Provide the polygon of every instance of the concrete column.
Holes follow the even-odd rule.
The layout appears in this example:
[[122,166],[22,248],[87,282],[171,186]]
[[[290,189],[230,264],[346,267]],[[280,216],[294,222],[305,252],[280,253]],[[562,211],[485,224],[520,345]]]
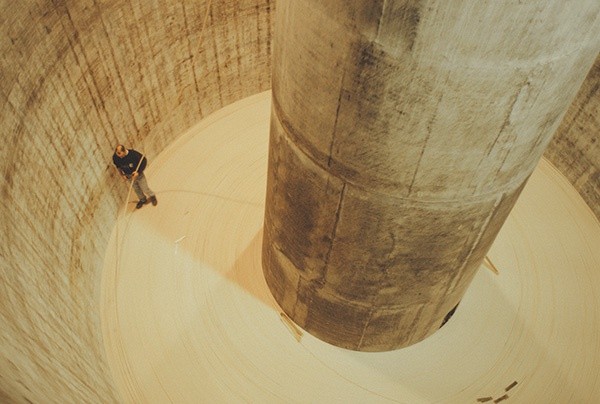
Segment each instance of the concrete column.
[[277,3],[273,61],[273,103],[262,265],[268,285],[284,311],[299,325],[318,338],[344,348],[365,351],[382,351],[404,347],[420,341],[438,329],[447,313],[458,304],[599,51],[600,3],[596,0],[559,1],[539,0],[532,1],[460,0],[453,1],[383,0],[368,2],[353,0],[282,0]]

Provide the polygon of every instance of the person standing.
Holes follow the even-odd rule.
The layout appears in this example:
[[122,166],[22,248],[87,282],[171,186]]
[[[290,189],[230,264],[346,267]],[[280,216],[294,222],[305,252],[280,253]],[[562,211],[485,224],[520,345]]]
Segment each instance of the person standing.
[[128,149],[120,144],[116,146],[113,156],[113,163],[124,180],[129,180],[133,179],[133,187],[139,199],[136,205],[137,210],[146,204],[148,199],[152,202],[153,206],[157,206],[157,200],[155,195],[148,185],[144,173],[144,169],[146,168],[147,160],[141,153],[133,149]]

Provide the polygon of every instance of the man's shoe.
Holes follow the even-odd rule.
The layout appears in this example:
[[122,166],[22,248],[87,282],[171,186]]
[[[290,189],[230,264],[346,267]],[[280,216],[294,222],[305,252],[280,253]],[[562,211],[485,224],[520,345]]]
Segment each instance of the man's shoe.
[[141,200],[139,200],[136,205],[136,209],[140,209],[143,205],[147,203],[147,200],[145,199]]
[[157,204],[157,200],[155,196],[151,196],[153,197],[150,197],[150,201],[151,201],[153,206],[156,206]]

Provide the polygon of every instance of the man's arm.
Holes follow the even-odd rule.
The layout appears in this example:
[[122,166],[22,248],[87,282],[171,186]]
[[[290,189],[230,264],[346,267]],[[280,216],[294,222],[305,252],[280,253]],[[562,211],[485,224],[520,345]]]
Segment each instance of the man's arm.
[[115,166],[115,168],[120,176],[121,176],[123,180],[127,180],[127,178],[123,171],[119,168]]

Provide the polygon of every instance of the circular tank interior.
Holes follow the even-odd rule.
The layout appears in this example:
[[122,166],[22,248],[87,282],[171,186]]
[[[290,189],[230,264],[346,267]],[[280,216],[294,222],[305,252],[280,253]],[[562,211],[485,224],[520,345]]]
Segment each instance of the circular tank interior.
[[[121,402],[122,394],[109,365],[102,330],[100,303],[105,254],[120,210],[126,203],[126,194],[110,162],[115,143],[124,143],[143,150],[151,162],[196,125],[224,108],[270,89],[272,36],[275,2],[268,0],[219,0],[152,2],[138,0],[74,1],[28,1],[14,3],[4,2],[0,7],[2,52],[0,90],[2,146],[0,152],[1,186],[0,220],[2,231],[0,250],[2,328],[0,332],[0,402]],[[577,191],[597,219],[600,215],[600,117],[600,62],[598,58],[544,155]]]

